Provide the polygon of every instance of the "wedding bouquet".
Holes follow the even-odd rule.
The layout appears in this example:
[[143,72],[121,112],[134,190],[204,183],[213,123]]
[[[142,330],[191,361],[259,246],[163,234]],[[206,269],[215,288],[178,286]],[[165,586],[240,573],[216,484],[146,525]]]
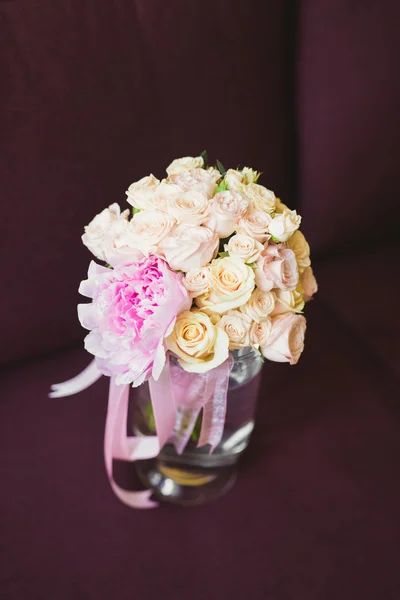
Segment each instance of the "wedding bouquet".
[[225,170],[219,160],[216,167],[207,165],[207,156],[205,152],[201,156],[176,159],[167,167],[167,177],[160,181],[152,174],[132,183],[127,192],[127,200],[131,207],[122,211],[117,202],[106,208],[86,226],[82,241],[102,265],[91,261],[87,279],[80,284],[79,292],[92,301],[78,306],[79,321],[89,332],[85,339],[85,349],[96,358],[86,382],[53,385],[53,396],[81,390],[102,374],[112,377],[112,396],[121,398],[122,390],[150,381],[158,435],[153,454],[167,441],[174,426],[177,405],[165,416],[167,400],[158,396],[155,382],[163,380],[164,397],[170,382],[165,379],[170,355],[175,356],[181,368],[188,373],[202,375],[219,370],[229,364],[230,351],[252,347],[266,359],[296,364],[303,350],[306,321],[302,313],[305,304],[318,289],[311,267],[309,246],[300,230],[301,217],[279,200],[272,191],[258,183],[261,174],[251,168]]
[[317,288],[311,267],[309,246],[299,229],[301,216],[289,209],[269,190],[258,183],[259,173],[250,168],[240,170],[206,167],[203,156],[175,159],[167,169],[167,178],[160,181],[152,174],[132,184],[127,191],[127,198],[133,209],[121,210],[118,204],[113,204],[95,217],[85,229],[82,241],[97,258],[105,262],[106,266],[91,263],[87,280],[80,285],[80,292],[92,299],[92,304],[79,304],[78,311],[81,324],[90,331],[85,340],[85,348],[95,356],[98,369],[106,375],[116,374],[116,383],[140,384],[151,376],[157,379],[165,363],[166,350],[173,352],[184,370],[199,373],[212,369],[226,360],[230,350],[253,346],[267,359],[296,364],[303,349],[306,322],[302,312],[306,301],[310,300]]

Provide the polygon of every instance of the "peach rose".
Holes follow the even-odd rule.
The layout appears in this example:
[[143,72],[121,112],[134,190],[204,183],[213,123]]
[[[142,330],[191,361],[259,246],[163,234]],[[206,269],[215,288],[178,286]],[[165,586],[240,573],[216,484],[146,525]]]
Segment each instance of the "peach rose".
[[275,309],[275,292],[264,292],[258,288],[255,288],[248,302],[244,305],[240,307],[240,311],[248,315],[252,319],[257,322],[260,322],[268,317]]
[[310,247],[301,231],[297,230],[286,242],[286,246],[290,249],[295,253],[297,263],[300,273],[311,264],[310,257]]
[[272,330],[266,344],[261,347],[262,354],[267,359],[277,362],[288,362],[292,365],[297,363],[304,348],[304,339],[306,327],[306,321],[303,316],[288,312],[272,319]]
[[218,327],[225,331],[229,339],[229,349],[232,350],[248,347],[250,344],[250,329],[253,321],[245,314],[237,310],[231,310],[222,316],[217,323],[217,327]]
[[200,295],[205,293],[209,290],[210,284],[210,273],[207,267],[200,268],[191,269],[187,272],[183,281],[186,288],[189,292],[191,297],[194,298]]
[[291,291],[278,289],[275,289],[276,302],[275,307],[270,316],[275,316],[287,312],[301,312],[304,307],[304,302],[303,297],[301,292],[297,289]]
[[185,223],[181,223],[174,226],[170,231],[168,236],[164,237],[158,248],[158,252],[168,263],[172,269],[187,272],[193,269],[201,268],[211,261],[217,255],[219,244],[219,239],[215,232],[204,226],[195,226]]
[[230,238],[228,244],[225,244],[224,248],[229,254],[231,256],[239,258],[246,263],[252,263],[257,261],[265,247],[260,242],[249,236],[241,234],[236,234]]
[[299,277],[295,255],[293,251],[287,248],[282,244],[270,244],[263,252],[257,262],[257,267],[255,270],[255,275],[256,285],[263,291],[269,291],[276,287],[284,290],[294,290],[298,284]]
[[299,227],[301,222],[301,216],[295,211],[286,210],[281,214],[276,215],[272,220],[269,225],[268,231],[273,237],[275,241],[282,242],[286,242],[293,234]]
[[126,192],[128,203],[141,210],[150,210],[154,209],[153,200],[154,193],[161,182],[152,174],[142,178],[138,181],[131,184]]
[[318,290],[318,286],[314,275],[311,266],[308,266],[304,271],[301,277],[301,285],[303,289],[303,293],[305,302],[309,301],[312,297]]
[[209,292],[196,298],[196,302],[197,306],[206,312],[221,314],[233,309],[240,307],[248,301],[254,288],[254,272],[252,268],[243,263],[243,261],[234,257],[214,259],[209,268],[210,272],[210,276],[211,288]]
[[244,192],[245,196],[249,199],[251,203],[254,208],[270,214],[274,212],[276,203],[276,199],[275,195],[273,191],[269,190],[263,186],[255,183],[253,183],[246,186]]
[[233,233],[240,218],[246,210],[248,206],[247,200],[238,192],[234,190],[227,190],[216,194],[209,203],[210,207],[211,215],[207,225],[212,229],[216,231],[217,235],[221,238],[229,237]]
[[121,213],[119,205],[114,203],[97,215],[94,218],[85,228],[85,232],[82,237],[83,244],[99,259],[108,262],[107,255],[110,248],[112,248],[115,237],[119,234],[126,228],[128,223],[129,209]]
[[189,223],[195,225],[200,225],[209,219],[210,214],[209,205],[209,201],[206,195],[202,192],[193,190],[173,195],[168,198],[168,212],[179,222]]
[[221,176],[219,172],[215,169],[204,169],[199,168],[188,171],[182,171],[168,177],[169,182],[179,187],[183,191],[196,190],[205,193],[208,198],[212,198],[217,187],[217,183]]
[[200,168],[204,166],[204,159],[200,156],[196,157],[192,157],[188,156],[190,157],[185,157],[176,159],[167,167],[166,171],[169,176],[180,173],[180,172],[193,169]]
[[270,318],[267,318],[260,322],[253,322],[250,331],[250,344],[257,350],[267,345],[271,333],[272,327],[272,322]]
[[200,311],[190,311],[188,310],[181,313],[177,318],[173,331],[166,339],[166,347],[177,356],[180,366],[186,371],[194,373],[203,373],[221,364],[228,358],[229,352],[229,340],[227,335],[223,329],[216,327],[212,322],[209,316]]
[[269,214],[256,208],[249,208],[240,219],[236,228],[236,233],[247,235],[254,238],[261,243],[265,242],[269,239],[268,228],[272,219]]

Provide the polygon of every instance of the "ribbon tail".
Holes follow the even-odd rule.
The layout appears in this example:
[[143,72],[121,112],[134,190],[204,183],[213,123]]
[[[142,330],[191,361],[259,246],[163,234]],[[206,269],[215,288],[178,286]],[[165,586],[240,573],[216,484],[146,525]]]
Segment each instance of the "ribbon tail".
[[110,484],[117,497],[128,506],[135,508],[153,508],[159,505],[150,499],[152,491],[148,490],[136,492],[124,490],[118,486],[113,477],[112,466],[113,458],[134,462],[138,460],[150,459],[156,457],[170,436],[175,424],[176,411],[170,379],[169,363],[166,364],[157,382],[151,378],[149,381],[156,424],[157,436],[127,436],[126,429],[130,388],[128,384],[116,386],[114,375],[111,377],[104,442],[104,452],[106,469]]
[[222,439],[225,421],[227,400],[227,394],[229,382],[229,375],[233,365],[233,359],[231,354],[228,359],[219,366],[207,373],[205,399],[203,409],[201,433],[198,443],[198,448],[210,443],[210,454]]
[[69,396],[80,392],[86,389],[96,382],[97,380],[101,378],[102,374],[97,368],[95,360],[93,360],[83,371],[73,378],[64,382],[52,385],[49,395],[50,398],[56,398]]

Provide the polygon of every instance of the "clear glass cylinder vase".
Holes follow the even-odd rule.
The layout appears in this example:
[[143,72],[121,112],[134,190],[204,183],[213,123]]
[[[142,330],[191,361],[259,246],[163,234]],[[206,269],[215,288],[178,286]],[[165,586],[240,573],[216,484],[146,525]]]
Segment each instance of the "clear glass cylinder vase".
[[[247,446],[254,426],[254,417],[261,375],[262,359],[258,352],[250,348],[232,351],[234,361],[229,379],[226,416],[222,439],[211,454],[209,445],[197,447],[201,424],[201,413],[196,423],[191,437],[182,454],[178,455],[172,444],[166,444],[156,458],[137,462],[137,471],[142,483],[153,490],[156,497],[160,500],[183,505],[197,505],[213,500],[229,490],[235,481],[237,473],[237,463],[240,456]],[[154,435],[155,427],[149,388],[146,382],[137,389],[131,414],[131,429],[134,435]]]

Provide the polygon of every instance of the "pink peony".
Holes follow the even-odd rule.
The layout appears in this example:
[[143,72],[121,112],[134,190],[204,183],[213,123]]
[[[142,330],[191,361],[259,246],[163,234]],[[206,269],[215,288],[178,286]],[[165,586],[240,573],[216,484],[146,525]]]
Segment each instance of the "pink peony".
[[92,298],[91,304],[78,304],[78,315],[82,326],[92,331],[85,337],[85,348],[96,357],[96,363],[100,371],[106,375],[116,374],[116,384],[132,383],[135,388],[152,375],[157,380],[165,363],[164,338],[170,334],[178,314],[190,308],[191,300],[182,281],[183,276],[171,271],[163,260],[152,255],[138,262],[119,266],[112,270],[91,262],[88,273],[88,279],[81,282],[79,290],[82,295]]
[[299,275],[297,266],[296,257],[293,251],[287,248],[282,244],[269,244],[262,253],[256,264],[255,275],[256,285],[264,292],[277,288],[291,291],[295,289],[298,283]]

